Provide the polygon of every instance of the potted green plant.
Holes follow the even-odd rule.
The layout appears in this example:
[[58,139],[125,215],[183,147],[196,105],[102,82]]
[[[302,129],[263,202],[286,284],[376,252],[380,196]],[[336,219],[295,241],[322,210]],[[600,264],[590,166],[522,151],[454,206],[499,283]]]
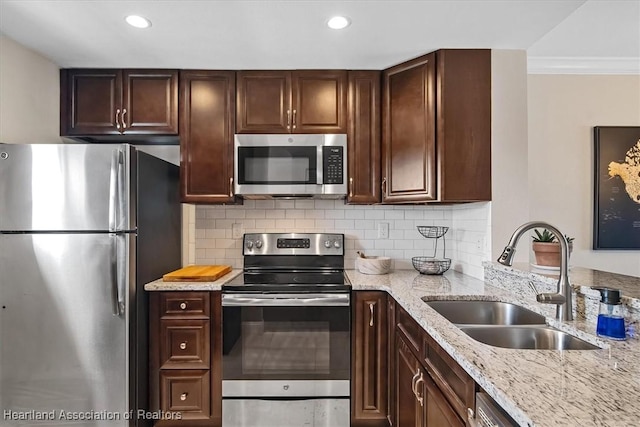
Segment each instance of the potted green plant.
[[[535,255],[536,265],[547,267],[560,267],[561,252],[561,247],[554,234],[545,228],[541,233],[538,229],[534,229],[535,235],[531,237],[533,238],[532,247]],[[569,244],[569,255],[572,253],[574,237],[569,237],[565,235],[565,237]]]

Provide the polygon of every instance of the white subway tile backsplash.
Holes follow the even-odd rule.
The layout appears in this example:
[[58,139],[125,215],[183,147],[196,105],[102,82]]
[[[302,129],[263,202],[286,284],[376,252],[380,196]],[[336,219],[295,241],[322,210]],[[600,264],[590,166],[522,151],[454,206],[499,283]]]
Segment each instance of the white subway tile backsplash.
[[367,210],[365,212],[365,219],[384,219],[384,210],[372,208],[373,209]]
[[[388,256],[392,258],[395,269],[412,269],[411,258],[417,256],[433,256],[435,240],[424,238],[415,227],[419,225],[435,225],[451,227],[446,236],[446,257],[453,259],[452,268],[479,278],[483,277],[482,261],[490,258],[490,219],[490,203],[473,203],[457,206],[418,206],[346,205],[340,200],[256,200],[233,206],[197,206],[189,225],[194,228],[195,248],[194,252],[196,264],[228,264],[236,268],[242,268],[242,239],[233,238],[232,226],[237,223],[247,232],[336,232],[345,234],[345,266],[353,269],[357,249],[368,255]],[[386,239],[378,239],[378,223],[388,223],[390,236]],[[443,240],[439,238],[436,256],[441,257],[444,246]]]

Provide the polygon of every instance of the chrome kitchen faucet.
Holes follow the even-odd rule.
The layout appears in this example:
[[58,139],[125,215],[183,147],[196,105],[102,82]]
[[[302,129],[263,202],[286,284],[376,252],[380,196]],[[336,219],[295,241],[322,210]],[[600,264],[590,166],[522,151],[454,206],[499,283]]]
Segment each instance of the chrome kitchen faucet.
[[515,252],[515,248],[519,240],[525,232],[534,228],[548,228],[560,243],[561,249],[560,276],[557,285],[557,293],[537,293],[536,298],[539,303],[556,304],[556,319],[563,321],[569,321],[573,320],[572,307],[572,288],[569,280],[568,273],[569,244],[565,236],[555,227],[545,222],[537,221],[526,223],[517,228],[512,235],[508,244],[504,249],[497,261],[504,265],[511,266]]

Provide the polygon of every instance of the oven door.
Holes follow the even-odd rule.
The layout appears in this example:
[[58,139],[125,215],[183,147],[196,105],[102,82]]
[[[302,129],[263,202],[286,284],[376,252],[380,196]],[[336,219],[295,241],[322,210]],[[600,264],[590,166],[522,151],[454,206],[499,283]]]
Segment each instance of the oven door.
[[325,294],[230,294],[223,294],[223,333],[222,364],[223,426],[289,426],[309,425],[338,427],[349,425],[350,365],[350,297],[349,293]]

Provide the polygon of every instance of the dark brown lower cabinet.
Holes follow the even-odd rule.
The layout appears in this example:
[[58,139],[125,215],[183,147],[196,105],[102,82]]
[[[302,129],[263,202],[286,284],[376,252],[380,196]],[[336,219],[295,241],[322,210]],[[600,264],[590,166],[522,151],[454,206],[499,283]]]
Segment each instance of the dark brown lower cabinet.
[[388,344],[387,335],[388,331],[387,312],[387,292],[373,291],[358,291],[353,293],[352,312],[352,344],[351,425],[361,427],[379,427],[388,426],[388,376],[387,353]]
[[396,419],[393,427],[425,427],[424,389],[417,390],[416,384],[420,378],[424,378],[426,374],[425,370],[421,366],[419,361],[406,344],[400,333],[396,333],[396,351],[394,379],[394,385],[396,397],[395,402],[395,411]]
[[221,377],[221,292],[151,292],[150,297],[149,341],[150,391],[150,411],[161,411],[164,418],[153,423],[158,427],[220,427],[222,422]]
[[392,423],[393,427],[453,427],[464,426],[468,408],[474,408],[476,385],[472,378],[434,341],[403,308],[396,304],[394,308],[395,318],[395,356],[393,374],[394,399]]

